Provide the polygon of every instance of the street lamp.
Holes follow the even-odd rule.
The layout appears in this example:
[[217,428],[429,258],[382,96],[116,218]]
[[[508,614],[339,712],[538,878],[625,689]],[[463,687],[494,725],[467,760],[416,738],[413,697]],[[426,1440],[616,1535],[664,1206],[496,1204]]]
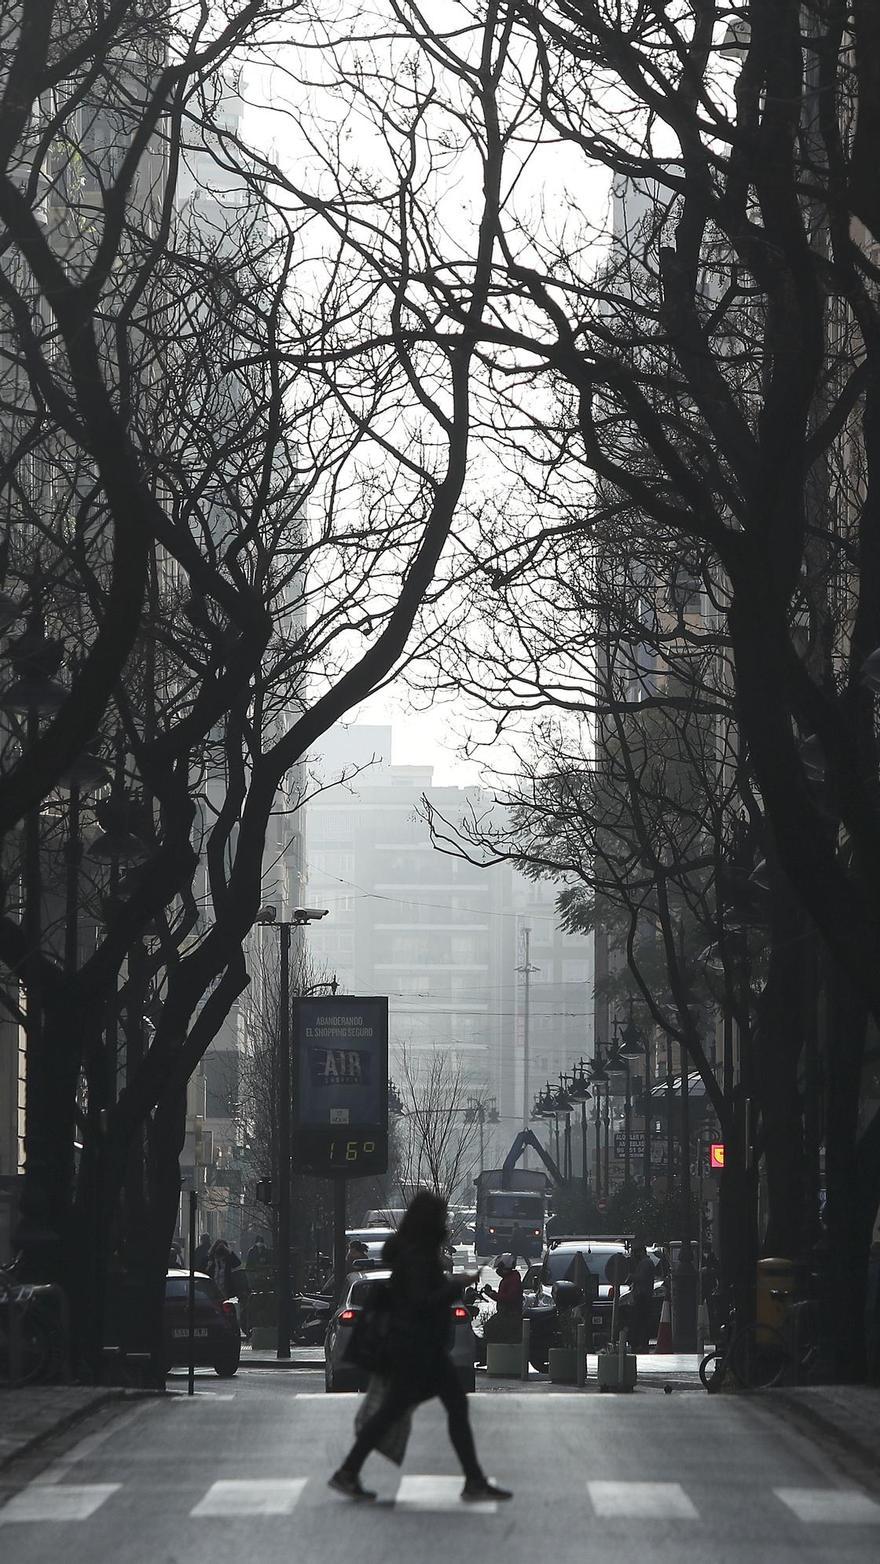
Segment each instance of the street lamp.
[[[595,1054],[589,1065],[589,1082],[599,1087],[596,1106],[596,1115],[597,1199],[603,1184],[601,1175],[602,1165],[602,1124],[605,1130],[604,1165],[604,1190],[607,1198],[610,1194],[610,1088],[609,1073],[605,1063],[601,1043],[597,1043]],[[601,1089],[604,1084],[605,1089],[603,1110]]]
[[277,1338],[276,1356],[278,1360],[290,1360],[290,1308],[291,1274],[290,1258],[291,1206],[290,1139],[291,1135],[290,1018],[290,937],[292,927],[301,927],[328,914],[329,909],[296,908],[289,919],[279,919],[276,906],[267,905],[260,908],[254,921],[257,926],[278,928],[280,935],[279,1038],[277,1078],[278,1108],[278,1210],[276,1266]]
[[[650,1190],[652,1169],[651,1164],[651,1141],[652,1129],[650,1113],[650,1051],[647,1038],[634,1020],[633,1005],[631,1001],[628,1019],[621,1030],[618,1052],[620,1056],[628,1060],[644,1057],[645,1065],[644,1100],[645,1107],[644,1120],[643,1182],[646,1193]],[[627,1077],[629,1090],[629,1071]]]
[[586,1062],[581,1057],[568,1080],[567,1094],[572,1104],[581,1104],[582,1176],[586,1187],[588,1179],[587,1109],[586,1105],[592,1094],[589,1080],[586,1074]]
[[630,1059],[622,1050],[619,1023],[615,1017],[611,1052],[607,1059],[608,1072],[625,1074],[624,1121],[624,1187],[630,1184],[631,1161],[631,1119],[632,1105]]

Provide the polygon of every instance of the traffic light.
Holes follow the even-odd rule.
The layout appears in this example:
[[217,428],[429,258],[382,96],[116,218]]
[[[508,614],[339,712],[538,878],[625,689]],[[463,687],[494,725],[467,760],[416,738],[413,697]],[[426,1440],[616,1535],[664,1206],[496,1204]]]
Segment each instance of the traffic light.
[[267,1205],[271,1204],[272,1200],[272,1182],[271,1178],[266,1177],[257,1180],[255,1188],[255,1199],[260,1203]]
[[725,1165],[725,1144],[721,1142],[719,1143],[711,1143],[709,1149],[709,1159],[710,1169],[714,1171],[723,1169]]

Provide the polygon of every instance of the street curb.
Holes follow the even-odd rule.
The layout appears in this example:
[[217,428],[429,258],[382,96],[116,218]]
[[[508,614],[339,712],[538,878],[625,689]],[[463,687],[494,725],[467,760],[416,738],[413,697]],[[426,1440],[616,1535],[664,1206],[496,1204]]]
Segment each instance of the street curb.
[[834,1421],[824,1416],[818,1408],[783,1390],[773,1389],[761,1397],[760,1404],[774,1415],[788,1419],[804,1436],[829,1447],[832,1455],[850,1477],[855,1476],[867,1485],[880,1489],[880,1471],[877,1448],[868,1445]]
[[249,1360],[242,1358],[239,1365],[240,1369],[259,1369],[307,1372],[321,1372],[324,1365],[320,1363],[310,1364],[304,1364],[285,1360],[269,1359]]
[[13,1451],[0,1459],[0,1473],[4,1473],[19,1460],[35,1453],[49,1440],[72,1429],[80,1422],[114,1402],[133,1401],[144,1397],[157,1398],[165,1394],[160,1391],[140,1391],[125,1387],[108,1387],[103,1393],[83,1405],[73,1409],[46,1428],[26,1439]]

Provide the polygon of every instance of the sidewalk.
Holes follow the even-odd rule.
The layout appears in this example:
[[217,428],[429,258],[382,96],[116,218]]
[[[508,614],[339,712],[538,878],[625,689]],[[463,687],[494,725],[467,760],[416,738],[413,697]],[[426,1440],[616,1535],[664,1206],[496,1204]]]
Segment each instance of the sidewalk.
[[145,1392],[113,1387],[58,1386],[32,1386],[0,1391],[0,1472],[21,1456],[29,1454],[51,1436],[62,1433],[109,1403],[143,1396]]
[[278,1359],[274,1349],[255,1349],[243,1341],[241,1352],[241,1367],[275,1368],[282,1370],[324,1370],[324,1353],[322,1347],[292,1348],[290,1359]]

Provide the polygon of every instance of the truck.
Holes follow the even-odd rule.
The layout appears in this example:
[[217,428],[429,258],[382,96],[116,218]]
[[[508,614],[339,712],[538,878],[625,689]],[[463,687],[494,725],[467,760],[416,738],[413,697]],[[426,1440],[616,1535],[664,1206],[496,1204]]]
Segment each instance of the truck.
[[502,1168],[485,1170],[476,1178],[476,1203],[475,1246],[477,1255],[492,1255],[509,1251],[529,1259],[541,1255],[544,1242],[546,1207],[546,1175],[541,1171],[514,1170],[509,1176],[511,1181],[505,1185]]
[[[517,1134],[501,1168],[482,1171],[475,1180],[477,1193],[475,1235],[475,1248],[478,1255],[512,1252],[527,1260],[542,1255],[545,1236],[547,1181],[558,1188],[564,1181],[559,1168],[531,1130],[525,1129]],[[516,1163],[526,1149],[534,1149],[547,1170],[547,1174],[517,1168]]]

